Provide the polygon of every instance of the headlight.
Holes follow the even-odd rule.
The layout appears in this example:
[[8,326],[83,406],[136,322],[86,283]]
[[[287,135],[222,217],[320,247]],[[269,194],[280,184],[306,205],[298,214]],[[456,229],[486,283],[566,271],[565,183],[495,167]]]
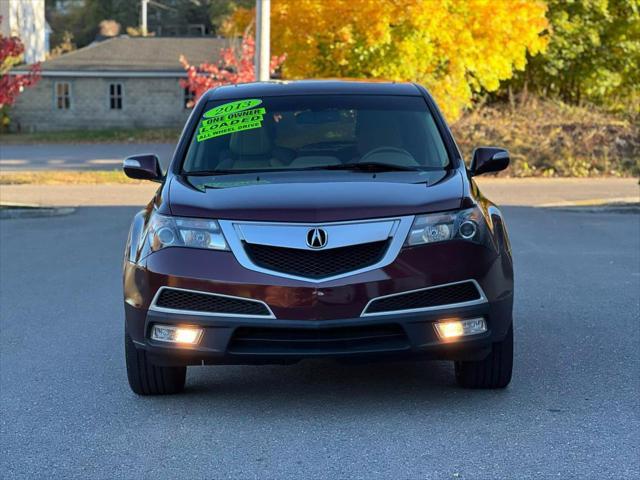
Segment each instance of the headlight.
[[166,247],[185,247],[218,250],[228,250],[227,244],[217,221],[213,220],[167,216],[154,213],[151,217],[148,225],[141,257]]
[[479,210],[474,208],[453,212],[449,212],[416,216],[404,246],[411,246],[446,241],[454,239],[460,239],[478,242],[482,242],[484,220]]

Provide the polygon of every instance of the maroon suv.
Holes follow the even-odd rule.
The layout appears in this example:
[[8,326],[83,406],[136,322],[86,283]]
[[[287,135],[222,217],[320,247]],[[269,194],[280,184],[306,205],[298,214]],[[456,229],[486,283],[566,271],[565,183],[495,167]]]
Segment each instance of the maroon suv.
[[206,93],[197,104],[185,126],[166,175],[154,155],[134,155],[123,162],[127,176],[161,183],[151,203],[134,217],[125,251],[124,268],[125,342],[128,379],[133,392],[144,395],[181,392],[187,365],[292,363],[310,357],[389,359],[453,359],[459,385],[478,388],[504,388],[511,379],[513,348],[512,317],[513,289],[512,255],[502,212],[481,194],[472,177],[506,168],[510,159],[507,150],[485,147],[476,149],[468,170],[445,122],[429,93],[417,84],[305,81],[259,83],[220,87]]

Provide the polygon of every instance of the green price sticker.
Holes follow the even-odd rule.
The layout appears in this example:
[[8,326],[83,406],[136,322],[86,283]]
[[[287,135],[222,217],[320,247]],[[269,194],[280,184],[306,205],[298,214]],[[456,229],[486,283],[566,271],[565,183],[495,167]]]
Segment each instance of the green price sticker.
[[253,108],[262,103],[261,99],[246,99],[248,100],[235,101],[218,106],[204,113],[204,118],[201,122],[196,139],[199,142],[220,136],[240,131],[258,128],[262,127],[262,121],[266,111],[264,108]]
[[250,109],[262,103],[262,99],[247,99],[223,104],[216,107],[204,113],[204,118],[213,118],[219,116],[242,111]]

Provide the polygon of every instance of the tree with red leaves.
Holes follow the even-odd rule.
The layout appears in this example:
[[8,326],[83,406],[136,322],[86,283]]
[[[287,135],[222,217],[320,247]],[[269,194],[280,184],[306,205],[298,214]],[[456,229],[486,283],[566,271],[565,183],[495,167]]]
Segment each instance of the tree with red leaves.
[[[235,84],[255,81],[254,61],[255,41],[248,28],[244,34],[239,48],[232,47],[221,49],[220,60],[217,64],[204,63],[198,66],[191,65],[182,54],[179,60],[187,72],[187,79],[180,81],[181,86],[188,89],[194,93],[194,99],[190,107],[208,90],[224,84]],[[271,57],[270,68],[272,75],[285,59],[285,55]]]
[[[4,37],[0,32],[0,108],[4,111],[6,106],[13,105],[19,95],[25,87],[33,86],[38,80],[40,76],[40,68],[39,64],[33,65],[30,69],[30,73],[23,75],[9,75],[9,71],[16,65],[20,63],[21,57],[24,50],[24,46],[21,40],[17,36]],[[3,18],[0,15],[0,24]]]

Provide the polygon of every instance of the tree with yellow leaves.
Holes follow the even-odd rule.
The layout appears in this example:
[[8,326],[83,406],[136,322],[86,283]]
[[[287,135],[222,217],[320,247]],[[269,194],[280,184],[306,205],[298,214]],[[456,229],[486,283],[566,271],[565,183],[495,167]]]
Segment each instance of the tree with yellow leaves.
[[[274,53],[288,55],[282,71],[285,78],[317,78],[330,77],[379,78],[398,81],[416,81],[424,84],[433,93],[449,120],[455,120],[466,106],[470,105],[473,93],[481,90],[492,91],[497,89],[500,81],[510,78],[516,69],[524,70],[527,52],[535,54],[544,49],[547,39],[545,34],[548,24],[545,16],[546,4],[537,0],[272,0],[272,49]],[[225,27],[225,32],[242,31],[253,17],[250,11],[238,8]]]

